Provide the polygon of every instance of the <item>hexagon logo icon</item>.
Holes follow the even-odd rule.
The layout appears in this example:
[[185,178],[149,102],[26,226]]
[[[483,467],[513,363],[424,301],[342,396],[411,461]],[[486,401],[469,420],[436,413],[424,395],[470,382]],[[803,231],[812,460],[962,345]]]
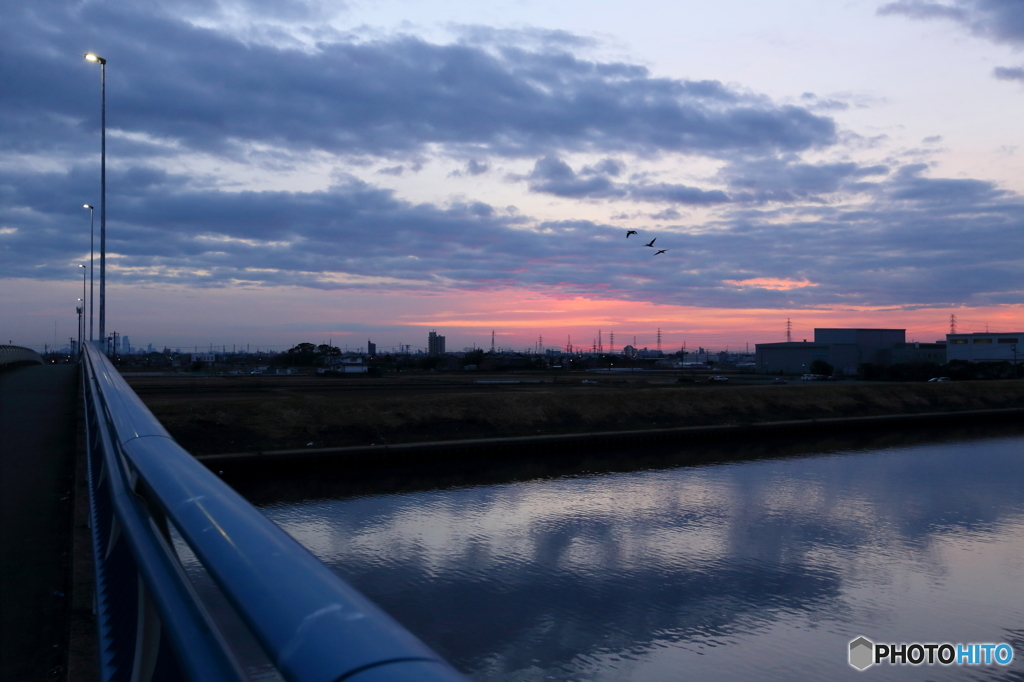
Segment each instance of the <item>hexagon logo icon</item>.
[[873,664],[873,642],[862,636],[849,642],[849,664],[862,672],[864,670]]

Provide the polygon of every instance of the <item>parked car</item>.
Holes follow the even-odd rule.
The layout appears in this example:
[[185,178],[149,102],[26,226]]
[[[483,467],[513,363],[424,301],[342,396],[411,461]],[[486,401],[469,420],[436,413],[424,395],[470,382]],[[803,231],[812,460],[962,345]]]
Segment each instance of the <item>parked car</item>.
[[785,379],[780,377],[777,377],[772,380],[771,384],[776,385],[784,385],[788,383],[789,382]]
[[729,378],[725,376],[712,376],[708,378],[708,382],[728,382]]
[[947,382],[952,380],[948,377],[936,377],[928,380],[928,382]]

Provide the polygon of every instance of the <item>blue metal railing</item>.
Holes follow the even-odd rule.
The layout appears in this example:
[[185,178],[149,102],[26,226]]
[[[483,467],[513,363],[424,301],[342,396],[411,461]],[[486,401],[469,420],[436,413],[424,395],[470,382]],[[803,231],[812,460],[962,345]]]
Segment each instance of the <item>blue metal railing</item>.
[[245,680],[248,676],[231,643],[239,633],[225,632],[209,611],[183,567],[172,538],[176,533],[201,563],[251,636],[257,641],[282,677],[293,682],[364,682],[418,680],[453,682],[466,680],[405,629],[330,571],[327,567],[175,443],[101,352],[90,343],[83,354],[91,518],[96,576],[96,604],[102,680]]

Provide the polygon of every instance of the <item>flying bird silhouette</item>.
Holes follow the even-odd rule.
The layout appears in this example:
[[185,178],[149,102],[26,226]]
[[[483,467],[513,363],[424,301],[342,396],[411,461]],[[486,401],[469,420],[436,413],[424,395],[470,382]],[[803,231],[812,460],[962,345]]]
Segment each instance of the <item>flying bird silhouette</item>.
[[628,239],[630,235],[638,234],[636,230],[628,230],[627,233],[626,238]]
[[652,247],[652,249],[655,241],[656,241],[656,237],[649,242],[650,243],[645,244],[646,247]]
[[664,249],[663,250],[659,250],[653,255],[657,255],[668,252]]

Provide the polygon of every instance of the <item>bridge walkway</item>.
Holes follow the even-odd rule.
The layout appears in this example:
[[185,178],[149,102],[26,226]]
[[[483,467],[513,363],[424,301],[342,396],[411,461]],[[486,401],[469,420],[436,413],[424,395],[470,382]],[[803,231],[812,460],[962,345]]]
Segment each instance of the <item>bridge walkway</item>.
[[32,365],[0,372],[0,604],[0,679],[11,682],[65,679],[67,648],[74,476],[78,413],[79,366],[75,365]]

